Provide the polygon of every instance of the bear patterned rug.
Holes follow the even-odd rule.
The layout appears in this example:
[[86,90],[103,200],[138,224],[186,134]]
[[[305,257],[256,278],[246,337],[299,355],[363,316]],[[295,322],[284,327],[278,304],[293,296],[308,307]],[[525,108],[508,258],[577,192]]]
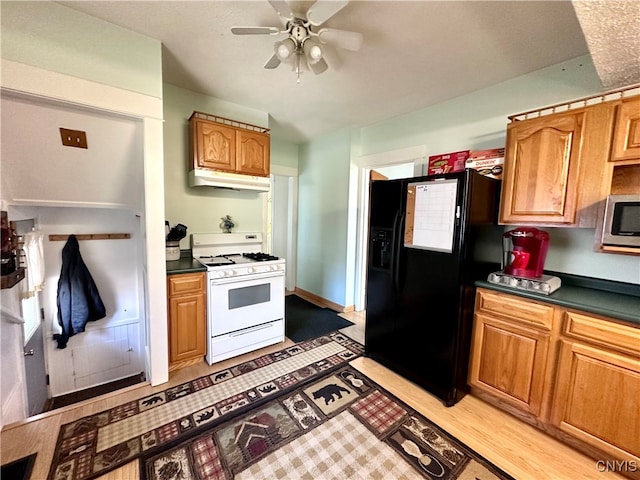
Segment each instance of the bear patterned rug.
[[513,479],[509,475],[487,461],[352,367],[345,366],[292,391],[275,396],[267,403],[225,421],[190,439],[158,452],[147,452],[141,462],[141,477],[147,480],[199,480],[306,479],[310,480],[351,479],[449,479],[480,480]]
[[338,331],[291,346],[286,348],[139,399],[61,426],[48,478],[52,480],[84,480],[96,477],[132,461],[148,451],[157,449],[195,435],[202,430],[268,401],[273,397],[294,389],[346,364],[363,353],[363,346]]

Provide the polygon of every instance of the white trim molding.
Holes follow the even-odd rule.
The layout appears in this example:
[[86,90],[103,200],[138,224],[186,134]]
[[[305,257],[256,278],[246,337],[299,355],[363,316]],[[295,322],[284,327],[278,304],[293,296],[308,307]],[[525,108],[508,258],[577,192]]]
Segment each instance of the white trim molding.
[[369,178],[371,170],[378,167],[414,162],[414,176],[423,175],[427,152],[426,144],[401,149],[358,157],[354,162],[357,166],[358,200],[357,233],[355,263],[355,288],[354,295],[356,312],[366,309],[366,286],[367,254],[369,233],[368,228],[369,206]]
[[145,243],[143,273],[146,288],[144,292],[146,309],[145,328],[145,343],[147,377],[154,386],[168,381],[168,334],[165,285],[166,271],[164,233],[164,171],[163,140],[163,99],[155,97],[12,61],[2,59],[2,73],[0,84],[3,92],[35,98],[43,102],[54,102],[132,117],[143,120],[144,136],[144,220],[143,224]]
[[163,119],[163,108],[162,99],[75,77],[8,60],[2,59],[2,74],[1,81],[3,89],[46,99],[95,108],[105,111],[138,117],[143,117],[159,119]]

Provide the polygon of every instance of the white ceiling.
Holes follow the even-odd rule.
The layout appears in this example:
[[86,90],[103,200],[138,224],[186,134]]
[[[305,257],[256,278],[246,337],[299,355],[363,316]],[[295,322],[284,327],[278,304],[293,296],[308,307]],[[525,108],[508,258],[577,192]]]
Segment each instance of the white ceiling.
[[[432,105],[590,52],[571,1],[353,1],[322,26],[361,32],[365,38],[361,50],[356,52],[335,48],[327,52],[328,71],[318,75],[305,71],[298,85],[292,68],[284,64],[271,71],[262,67],[273,53],[274,42],[285,37],[263,35],[237,36],[230,33],[231,26],[281,26],[278,16],[267,1],[64,1],[59,3],[161,41],[163,45],[163,76],[166,83],[270,113],[272,133],[282,140],[298,143],[339,128],[366,125]],[[304,11],[314,2],[289,2],[293,11]]]

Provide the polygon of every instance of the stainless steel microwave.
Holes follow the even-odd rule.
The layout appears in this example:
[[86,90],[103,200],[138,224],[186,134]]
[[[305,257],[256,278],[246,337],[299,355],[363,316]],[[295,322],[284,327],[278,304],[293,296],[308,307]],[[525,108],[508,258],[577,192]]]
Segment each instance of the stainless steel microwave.
[[603,245],[621,246],[628,247],[640,247],[640,195],[610,195],[607,197],[604,215],[602,238]]

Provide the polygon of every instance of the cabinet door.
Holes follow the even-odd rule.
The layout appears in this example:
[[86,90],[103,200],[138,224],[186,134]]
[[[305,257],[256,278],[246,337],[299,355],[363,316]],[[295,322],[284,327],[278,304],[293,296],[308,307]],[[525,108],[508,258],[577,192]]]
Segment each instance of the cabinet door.
[[197,294],[182,295],[170,298],[169,303],[169,310],[170,324],[169,328],[170,342],[170,363],[179,361],[188,360],[206,354],[206,329],[205,296],[202,292]]
[[640,159],[640,96],[624,100],[618,108],[616,119],[611,159],[613,161]]
[[515,122],[508,125],[504,177],[500,213],[500,223],[519,223],[536,222],[550,224],[569,224],[574,222],[578,175],[580,160],[585,111],[578,111]]
[[205,291],[206,275],[201,273],[171,275],[167,277],[169,335],[169,356],[170,364],[202,357],[206,352],[206,295]]
[[234,172],[236,169],[236,130],[231,127],[200,119],[193,119],[195,127],[193,130],[194,140],[194,165],[198,168],[204,168]]
[[619,459],[631,459],[640,463],[640,410],[638,400],[640,396],[640,360],[636,357],[615,353],[576,342],[562,340],[553,409],[551,419],[552,423],[563,431]]
[[268,176],[270,164],[270,137],[263,133],[244,130],[237,130],[237,173],[261,176]]
[[536,416],[540,413],[544,386],[544,379],[547,366],[547,354],[551,338],[548,333],[525,327],[483,314],[475,314],[469,378],[470,385],[487,392],[504,401]]

